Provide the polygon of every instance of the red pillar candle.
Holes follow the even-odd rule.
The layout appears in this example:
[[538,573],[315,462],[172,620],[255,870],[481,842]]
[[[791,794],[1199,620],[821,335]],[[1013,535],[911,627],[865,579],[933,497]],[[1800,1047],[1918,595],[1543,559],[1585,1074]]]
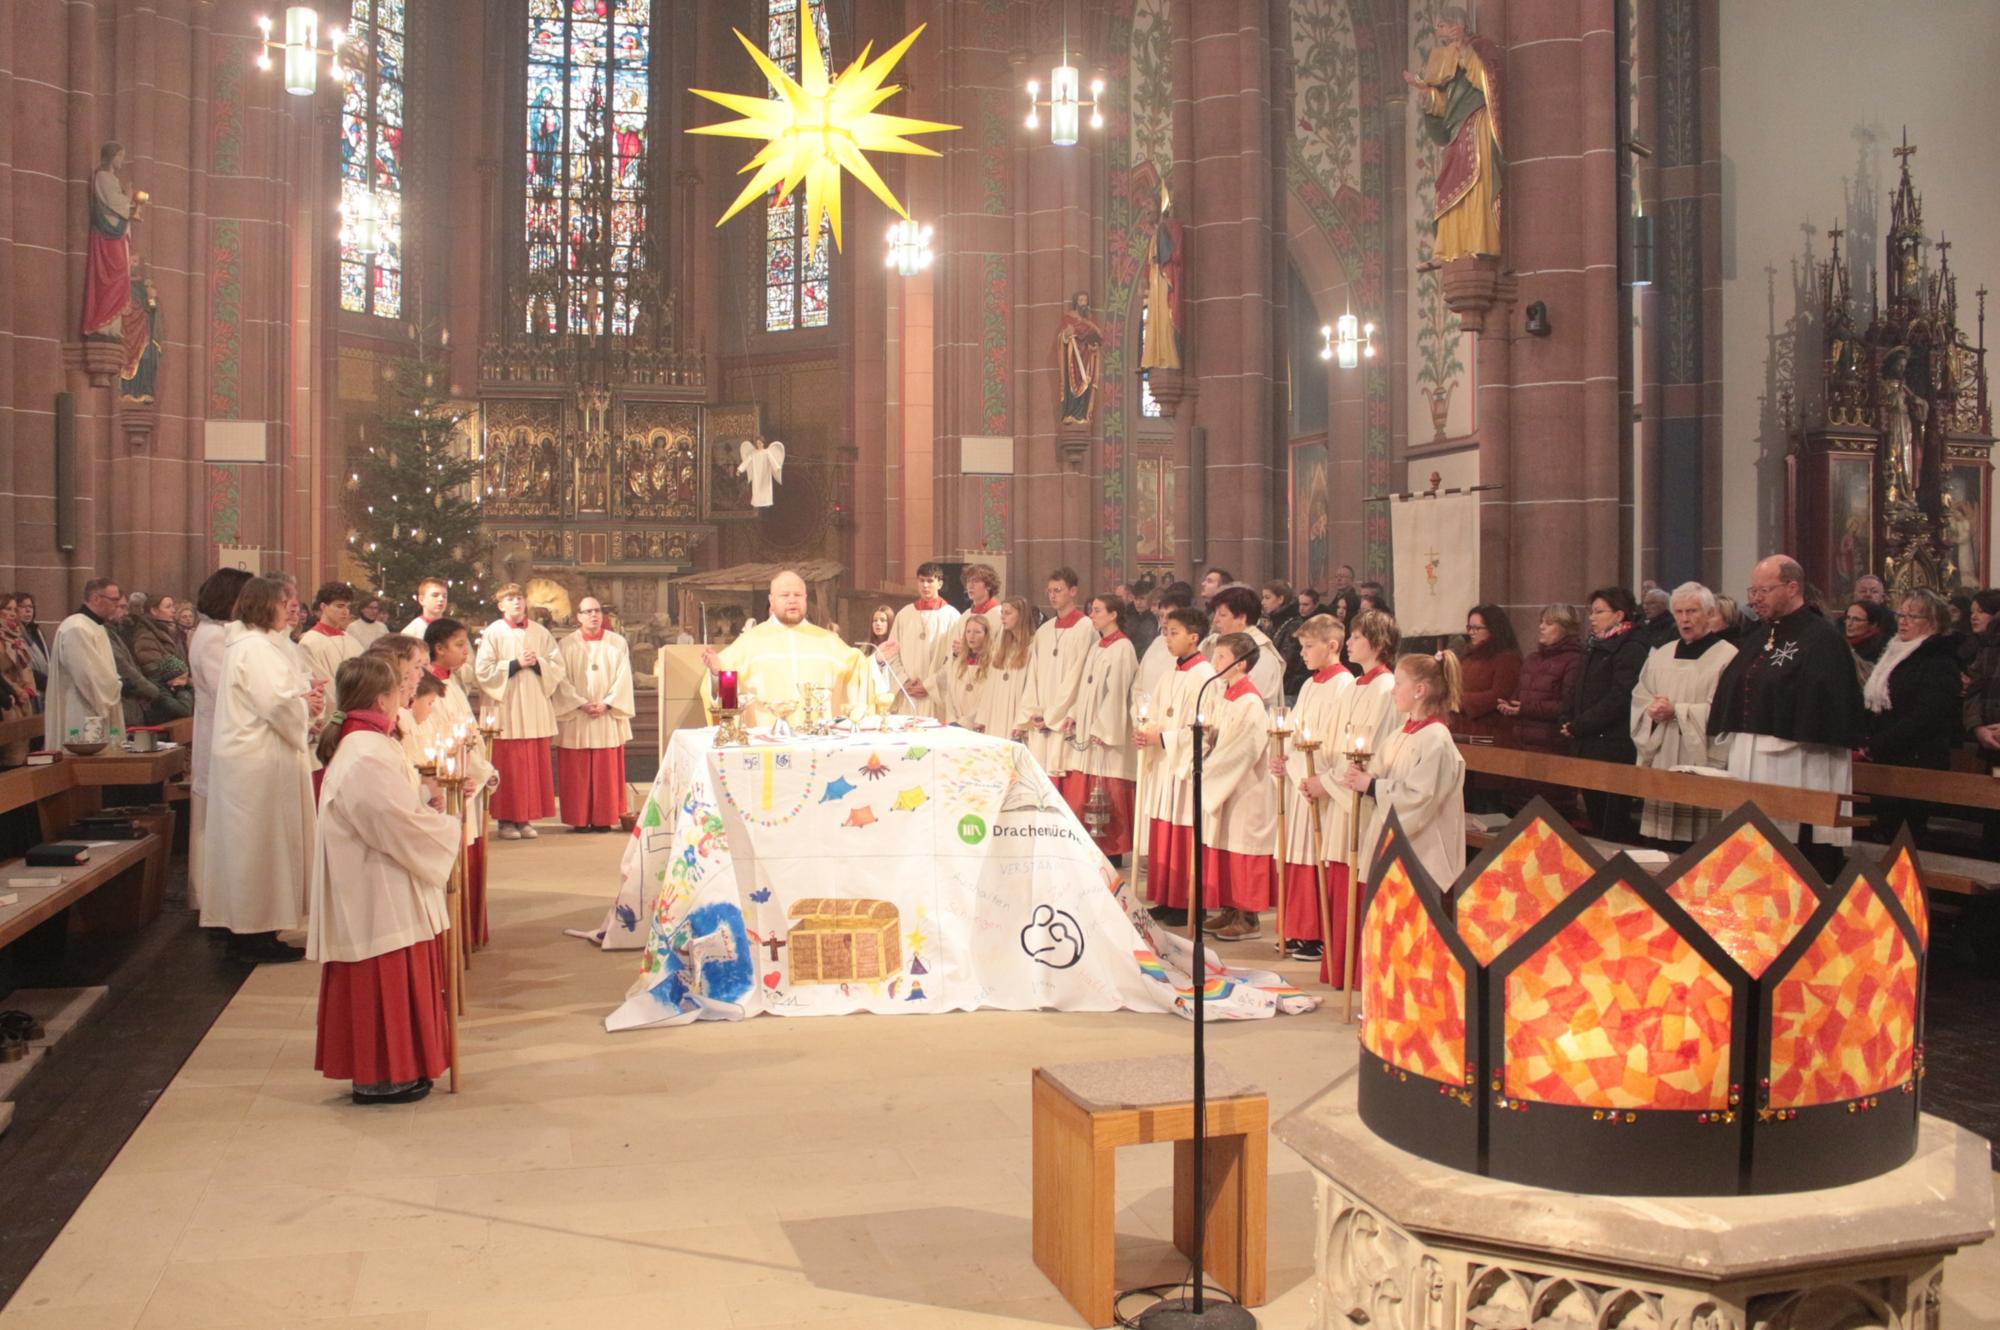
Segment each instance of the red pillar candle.
[[717,686],[718,704],[722,709],[733,710],[738,708],[738,675],[736,671],[719,671],[717,677]]

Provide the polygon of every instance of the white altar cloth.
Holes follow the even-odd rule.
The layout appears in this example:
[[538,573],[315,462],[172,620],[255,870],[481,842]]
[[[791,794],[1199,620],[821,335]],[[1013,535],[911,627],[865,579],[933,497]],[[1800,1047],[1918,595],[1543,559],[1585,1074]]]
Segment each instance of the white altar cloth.
[[[1155,926],[1022,745],[956,728],[931,727],[826,738],[755,738],[750,745],[715,749],[712,729],[675,733],[623,860],[620,893],[605,923],[601,946],[644,949],[640,976],[605,1024],[611,1031],[758,1015],[908,1014],[982,1008],[1193,1012],[1187,940]],[[1242,1019],[1310,1009],[1318,1003],[1272,973],[1221,968],[1209,953],[1205,991],[1210,1018]]]

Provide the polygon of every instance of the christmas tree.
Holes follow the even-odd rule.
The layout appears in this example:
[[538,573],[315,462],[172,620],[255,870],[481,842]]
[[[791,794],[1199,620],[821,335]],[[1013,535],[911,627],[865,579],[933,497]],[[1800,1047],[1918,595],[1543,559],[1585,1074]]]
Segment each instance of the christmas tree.
[[471,411],[447,400],[438,390],[439,373],[419,361],[400,361],[385,369],[380,409],[362,426],[358,451],[351,460],[347,505],[351,526],[347,550],[386,601],[413,601],[420,580],[437,576],[448,582],[454,602],[476,602],[486,576],[490,544],[481,530],[480,462],[461,446],[461,428]]

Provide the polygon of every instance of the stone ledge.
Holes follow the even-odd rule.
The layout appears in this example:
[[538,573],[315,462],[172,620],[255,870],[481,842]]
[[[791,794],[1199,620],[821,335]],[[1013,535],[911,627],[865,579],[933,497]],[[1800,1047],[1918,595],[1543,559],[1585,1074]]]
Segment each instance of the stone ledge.
[[1915,1155],[1902,1168],[1846,1187],[1776,1195],[1704,1198],[1583,1195],[1531,1187],[1464,1173],[1402,1151],[1376,1137],[1357,1114],[1354,1070],[1275,1124],[1275,1134],[1311,1166],[1403,1228],[1425,1239],[1544,1253],[1557,1250],[1572,1260],[1656,1271],[1686,1279],[1719,1281],[1917,1253],[1948,1251],[1981,1243],[1995,1233],[1989,1143],[1949,1122],[1924,1114]]

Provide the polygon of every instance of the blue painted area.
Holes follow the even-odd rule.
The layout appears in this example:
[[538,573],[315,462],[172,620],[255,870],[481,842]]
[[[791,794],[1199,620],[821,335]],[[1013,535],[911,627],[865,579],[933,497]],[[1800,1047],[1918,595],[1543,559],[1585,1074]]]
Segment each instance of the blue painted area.
[[753,958],[740,909],[732,902],[718,902],[693,908],[671,934],[662,949],[666,972],[651,990],[655,997],[673,1007],[684,1007],[693,999],[727,1003],[739,1003],[751,990],[753,982]]

